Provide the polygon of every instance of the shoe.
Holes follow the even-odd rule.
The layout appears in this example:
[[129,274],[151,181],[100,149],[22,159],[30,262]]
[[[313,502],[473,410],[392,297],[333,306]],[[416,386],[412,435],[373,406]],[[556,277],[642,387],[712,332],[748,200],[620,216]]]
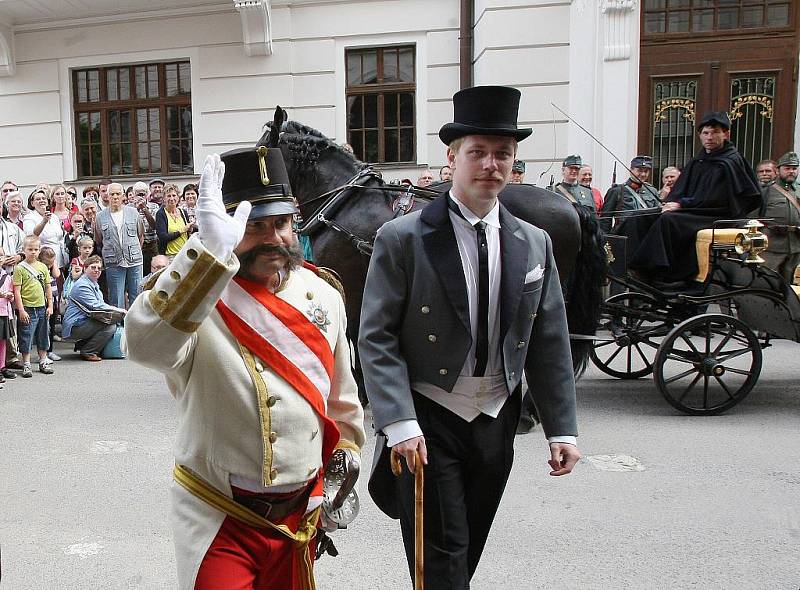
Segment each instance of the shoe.
[[62,357],[54,352],[49,352],[47,356],[51,361],[61,361]]
[[[56,342],[60,342],[63,340],[62,337],[56,334],[54,335],[53,336],[53,341]],[[56,360],[58,359],[53,359]]]
[[14,361],[6,365],[6,369],[21,370],[23,369],[23,363],[22,363],[18,361]]
[[4,369],[0,369],[0,375],[1,375],[6,379],[14,379],[16,378],[16,374],[12,371],[7,368],[2,368]]
[[25,378],[31,378],[33,375],[31,365],[27,364],[23,366],[22,371],[22,377]]
[[0,377],[0,384],[6,383],[5,382],[6,380],[5,379],[1,374]]
[[95,354],[91,353],[81,353],[81,355],[80,355],[82,359],[87,361],[94,362],[102,361],[101,357]]
[[53,368],[51,366],[52,363],[40,363],[39,368],[39,372],[45,374],[53,374],[54,372]]

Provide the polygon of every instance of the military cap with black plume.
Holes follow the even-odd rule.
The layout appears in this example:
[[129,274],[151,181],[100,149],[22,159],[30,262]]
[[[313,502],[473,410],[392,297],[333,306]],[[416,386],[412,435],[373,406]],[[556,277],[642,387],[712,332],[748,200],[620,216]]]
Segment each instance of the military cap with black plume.
[[225,173],[221,190],[226,211],[231,216],[241,201],[248,201],[253,205],[248,219],[256,219],[269,216],[293,214],[298,212],[292,193],[284,160],[280,148],[257,147],[237,149],[225,153],[220,156],[225,165]]

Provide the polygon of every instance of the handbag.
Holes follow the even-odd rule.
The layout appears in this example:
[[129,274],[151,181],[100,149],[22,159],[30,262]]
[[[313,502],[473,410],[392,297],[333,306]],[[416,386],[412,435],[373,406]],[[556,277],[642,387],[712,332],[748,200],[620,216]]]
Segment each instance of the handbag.
[[86,306],[74,299],[70,298],[68,299],[82,312],[91,319],[110,325],[119,323],[125,317],[125,312],[121,310],[98,310],[87,308]]
[[124,333],[124,330],[122,326],[117,326],[114,334],[106,344],[100,353],[101,358],[106,359],[124,359],[125,357],[121,344]]

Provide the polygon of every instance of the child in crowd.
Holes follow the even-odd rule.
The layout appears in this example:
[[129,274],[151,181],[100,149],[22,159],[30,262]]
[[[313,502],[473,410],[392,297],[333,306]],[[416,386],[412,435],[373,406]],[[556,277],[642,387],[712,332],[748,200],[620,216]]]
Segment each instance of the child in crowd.
[[51,277],[50,284],[53,300],[53,313],[50,314],[48,323],[49,325],[49,344],[47,356],[51,361],[58,361],[62,360],[60,356],[53,351],[53,342],[61,339],[56,337],[55,328],[57,322],[60,303],[60,292],[58,286],[58,280],[61,276],[61,272],[56,263],[56,257],[55,252],[51,247],[41,247],[38,259],[47,267]]
[[[6,350],[6,342],[11,336],[11,329],[12,303],[14,298],[14,294],[12,280],[12,275],[0,267],[0,372],[5,368]],[[0,389],[5,381],[5,377],[0,373]],[[6,254],[0,246],[0,258],[1,260]]]
[[14,298],[19,320],[19,348],[23,358],[23,368],[22,377],[32,378],[31,359],[31,348],[34,341],[37,347],[39,358],[39,371],[44,374],[53,374],[52,361],[46,356],[49,347],[48,326],[48,319],[53,313],[53,297],[51,289],[51,278],[47,267],[38,258],[40,247],[39,236],[31,235],[24,238],[23,245],[23,253],[25,257],[15,268],[13,275]]
[[[70,268],[79,267],[82,273],[85,267],[86,261],[91,255],[94,250],[94,239],[88,236],[84,236],[77,240],[78,255],[71,259]],[[73,276],[73,281],[80,277],[80,273],[77,277]]]

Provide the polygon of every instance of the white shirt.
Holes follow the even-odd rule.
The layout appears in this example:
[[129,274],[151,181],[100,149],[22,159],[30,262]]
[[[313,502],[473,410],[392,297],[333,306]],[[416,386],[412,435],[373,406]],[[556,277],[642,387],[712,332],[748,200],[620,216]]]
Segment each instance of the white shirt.
[[[490,304],[488,321],[489,335],[487,369],[484,377],[473,377],[476,360],[475,354],[478,324],[478,261],[477,230],[473,227],[479,220],[487,224],[485,229],[488,249],[489,277],[489,302],[500,302],[501,271],[499,202],[481,219],[460,202],[451,190],[450,195],[464,217],[448,210],[453,227],[466,281],[472,343],[452,392],[448,392],[429,383],[418,381],[411,384],[412,389],[451,411],[469,423],[482,413],[496,418],[508,396],[503,367],[502,350],[499,340],[500,320],[500,306]],[[417,420],[402,420],[383,427],[388,447],[398,443],[423,434]],[[556,436],[549,438],[549,442],[564,442],[576,444],[575,436]]]

